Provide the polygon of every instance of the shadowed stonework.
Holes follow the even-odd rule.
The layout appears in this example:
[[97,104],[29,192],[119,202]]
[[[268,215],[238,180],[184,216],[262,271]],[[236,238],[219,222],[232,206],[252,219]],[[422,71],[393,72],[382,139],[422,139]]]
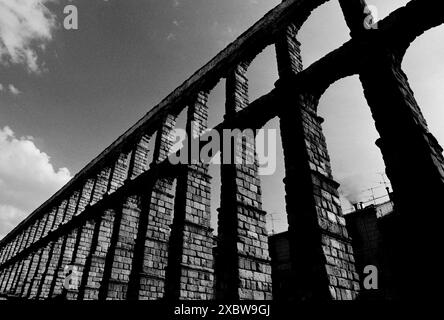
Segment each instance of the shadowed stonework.
[[[285,294],[276,294],[280,299],[297,301],[312,300],[318,301],[359,299],[361,286],[352,246],[339,200],[338,185],[334,180],[322,127],[323,119],[317,115],[318,101],[327,88],[336,81],[351,75],[359,76],[380,137],[378,141],[393,188],[395,209],[400,218],[393,237],[394,254],[391,263],[394,297],[404,297],[409,291],[428,292],[439,272],[435,258],[439,248],[439,224],[430,223],[430,219],[418,219],[418,213],[442,213],[442,204],[437,201],[444,192],[444,160],[441,147],[429,131],[401,66],[402,59],[411,42],[427,30],[444,22],[440,1],[429,2],[413,0],[378,23],[378,29],[364,28],[366,3],[362,0],[339,0],[352,39],[304,70],[302,64],[297,32],[312,12],[327,0],[287,0],[271,11],[150,111],[82,170],[65,186],[24,220],[0,242],[0,294],[10,297],[33,299],[105,300],[148,299],[229,299],[270,300],[279,288],[272,288],[272,272],[265,215],[262,208],[260,179],[253,138],[234,139],[243,159],[254,158],[249,164],[221,164],[221,204],[218,210],[218,232],[216,238],[211,227],[210,189],[211,179],[207,163],[171,165],[168,159],[177,118],[186,109],[187,118],[186,133],[195,140],[205,133],[209,111],[208,95],[221,79],[226,79],[226,116],[215,129],[260,129],[273,118],[280,118],[286,176],[284,180],[288,221],[288,281]],[[275,46],[280,78],[272,91],[254,101],[249,102],[247,69],[257,55],[270,45]],[[405,281],[409,276],[407,265],[421,275],[422,281]]]

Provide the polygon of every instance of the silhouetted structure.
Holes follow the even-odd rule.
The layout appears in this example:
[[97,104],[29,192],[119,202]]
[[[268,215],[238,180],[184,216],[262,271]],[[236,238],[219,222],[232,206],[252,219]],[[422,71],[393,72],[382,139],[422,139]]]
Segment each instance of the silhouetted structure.
[[361,290],[361,299],[386,300],[396,298],[395,291],[392,281],[394,277],[394,271],[391,266],[391,260],[394,254],[393,241],[392,236],[396,233],[396,226],[399,225],[399,217],[394,210],[394,206],[392,201],[388,201],[380,204],[373,204],[346,215],[347,228],[352,239],[356,268],[361,280],[367,275],[363,273],[364,268],[369,265],[376,266],[378,271],[378,290]]
[[[392,236],[396,231],[396,226],[399,225],[399,216],[393,210],[394,206],[392,201],[388,201],[383,203],[370,205],[366,207],[360,207],[355,211],[344,216],[346,223],[348,232],[352,240],[353,253],[355,266],[351,271],[357,273],[360,279],[364,279],[366,275],[363,271],[366,266],[375,266],[378,272],[377,285],[379,287],[375,290],[365,290],[361,288],[359,298],[362,300],[388,300],[396,298],[392,281],[394,273],[391,267],[392,263],[391,259],[394,253],[393,242]],[[292,284],[290,281],[292,267],[290,257],[290,244],[288,231],[269,236],[269,247],[272,264],[272,273],[273,299],[284,301],[290,296],[293,289]],[[341,252],[334,247],[330,250],[331,255],[330,259],[332,264],[336,261],[333,259],[341,258]],[[335,283],[341,280],[332,275],[330,280]]]
[[[430,2],[414,0],[378,23],[378,29],[365,30],[363,0],[339,0],[351,33],[350,40],[303,71],[297,36],[299,29],[315,8],[327,1],[323,0],[287,0],[271,11],[155,107],[83,169],[65,186],[30,215],[0,242],[0,292],[29,299],[46,299],[56,297],[71,299],[212,299],[217,298],[272,299],[271,271],[264,211],[261,207],[261,193],[257,165],[221,165],[221,204],[219,215],[217,259],[213,258],[213,238],[210,226],[210,178],[206,164],[170,165],[167,156],[172,142],[169,138],[178,114],[187,107],[187,131],[195,137],[207,127],[207,95],[222,78],[226,78],[226,117],[216,128],[261,128],[271,119],[279,116],[286,171],[285,185],[287,208],[291,290],[287,298],[293,300],[355,299],[359,291],[358,274],[354,272],[353,251],[341,211],[337,183],[333,180],[328,153],[321,126],[323,120],[317,114],[318,99],[333,82],[348,76],[359,75],[380,136],[378,141],[396,197],[394,202],[402,216],[397,233],[399,255],[394,266],[398,287],[427,292],[438,273],[438,263],[434,263],[438,246],[439,225],[428,219],[417,219],[418,212],[442,212],[442,204],[436,201],[444,190],[444,161],[441,148],[428,129],[401,67],[402,59],[410,43],[427,30],[444,21],[441,1]],[[248,82],[246,72],[251,61],[268,45],[275,45],[280,79],[271,92],[252,102],[248,102]],[[80,286],[65,287],[67,268],[76,268]],[[406,264],[420,273],[424,280],[405,284]],[[254,150],[254,142],[247,138],[245,158]],[[155,142],[154,150],[149,150],[150,140]],[[419,230],[421,237],[409,237]]]

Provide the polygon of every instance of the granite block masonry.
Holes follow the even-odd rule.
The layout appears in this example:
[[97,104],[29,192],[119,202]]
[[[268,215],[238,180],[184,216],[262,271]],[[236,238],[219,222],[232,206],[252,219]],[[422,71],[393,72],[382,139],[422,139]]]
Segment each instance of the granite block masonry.
[[[440,252],[440,225],[429,217],[443,212],[441,198],[444,193],[444,151],[431,133],[401,66],[406,50],[418,36],[444,22],[440,1],[430,2],[413,0],[378,23],[378,30],[364,28],[365,1],[339,0],[350,35],[350,40],[310,66],[303,68],[297,33],[313,11],[327,0],[284,0],[175,90],[80,171],[75,177],[12,230],[0,243],[0,294],[21,299],[118,300],[198,299],[203,300],[270,300],[278,288],[272,288],[272,273],[266,226],[266,213],[262,207],[262,191],[254,141],[246,136],[232,139],[245,163],[221,164],[221,194],[215,194],[208,164],[201,163],[173,164],[168,161],[174,129],[178,126],[179,115],[185,112],[187,135],[197,140],[208,126],[208,118],[214,107],[208,97],[220,81],[225,81],[225,117],[214,129],[220,132],[224,129],[261,129],[272,119],[279,117],[285,169],[284,180],[290,254],[290,291],[283,299],[294,301],[358,300],[362,289],[339,200],[338,184],[334,179],[318,109],[319,100],[330,85],[347,76],[358,75],[380,138],[377,142],[383,156],[387,173],[393,187],[395,208],[400,214],[397,242],[393,244],[397,253],[392,260],[397,294],[401,299],[413,291],[429,297],[442,278],[436,252]],[[253,101],[249,99],[248,66],[268,46],[275,46],[279,80],[270,92]],[[411,269],[421,276],[421,280],[405,281]],[[217,236],[211,225],[211,214],[217,211]],[[211,208],[211,197],[220,197],[220,208]]]

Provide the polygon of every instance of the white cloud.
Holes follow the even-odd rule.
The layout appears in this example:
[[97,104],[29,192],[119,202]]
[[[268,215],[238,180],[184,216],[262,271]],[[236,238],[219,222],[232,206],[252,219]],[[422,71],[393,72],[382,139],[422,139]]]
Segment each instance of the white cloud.
[[42,71],[38,61],[38,56],[36,48],[43,50],[46,43],[52,39],[52,32],[55,26],[55,17],[44,5],[48,2],[54,0],[0,0],[0,64],[23,64],[31,72],[37,72]]
[[58,190],[62,186],[71,179],[71,174],[67,168],[54,169],[49,156],[37,148],[33,141],[33,137],[25,137],[17,138],[14,133],[8,126],[0,130],[0,239],[22,220],[27,215]]
[[26,217],[26,212],[17,208],[13,206],[7,205],[0,205],[0,239],[2,238],[11,230],[22,220]]
[[12,94],[17,95],[21,94],[21,91],[14,86],[13,84],[9,84],[8,89],[9,87],[9,90]]
[[225,25],[220,24],[218,21],[214,21],[212,26],[210,30],[211,33],[214,34],[214,39],[216,39],[217,45],[219,49],[221,49],[225,47],[236,39],[237,36],[241,34],[240,29],[239,29],[233,26]]
[[19,89],[12,84],[7,85],[9,86],[4,86],[4,85],[0,83],[0,92],[7,91],[8,89],[10,93],[14,95],[18,95],[22,93]]
[[176,40],[176,35],[172,33],[169,33],[167,37],[166,38],[167,42],[168,41]]

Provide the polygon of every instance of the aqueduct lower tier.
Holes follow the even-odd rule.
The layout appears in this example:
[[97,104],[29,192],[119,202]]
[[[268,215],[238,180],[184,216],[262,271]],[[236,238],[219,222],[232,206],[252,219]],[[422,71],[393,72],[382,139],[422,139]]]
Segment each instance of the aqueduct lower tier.
[[[326,0],[286,0],[271,11],[173,92],[83,169],[65,186],[24,220],[0,242],[0,293],[30,299],[64,298],[69,299],[272,299],[271,271],[264,211],[261,206],[261,191],[257,164],[221,165],[221,199],[217,242],[210,227],[210,178],[206,164],[171,165],[167,158],[172,142],[169,138],[179,113],[187,109],[187,130],[195,139],[207,126],[209,93],[222,78],[226,79],[226,117],[216,128],[260,128],[272,118],[279,117],[285,161],[285,188],[289,229],[292,293],[288,300],[342,300],[359,298],[359,281],[354,264],[353,252],[342,215],[336,183],[333,179],[317,106],[320,96],[334,82],[351,74],[359,76],[380,137],[378,141],[395,194],[395,206],[401,217],[396,233],[396,254],[393,258],[393,267],[396,272],[395,286],[401,298],[415,292],[427,297],[440,280],[437,260],[440,226],[435,219],[444,210],[440,200],[444,192],[444,161],[441,147],[429,131],[401,66],[402,59],[411,42],[428,29],[440,25],[444,20],[442,2],[413,0],[378,23],[378,29],[366,30],[363,25],[365,2],[360,0],[339,0],[351,37],[348,42],[307,68],[302,68],[298,31],[313,10]],[[271,92],[252,102],[248,101],[248,82],[246,72],[251,61],[268,45],[275,45],[280,79]],[[64,286],[68,268],[76,268],[79,276],[78,286]],[[243,157],[254,155],[254,142],[246,139]],[[153,160],[149,163],[150,143],[154,138]]]

